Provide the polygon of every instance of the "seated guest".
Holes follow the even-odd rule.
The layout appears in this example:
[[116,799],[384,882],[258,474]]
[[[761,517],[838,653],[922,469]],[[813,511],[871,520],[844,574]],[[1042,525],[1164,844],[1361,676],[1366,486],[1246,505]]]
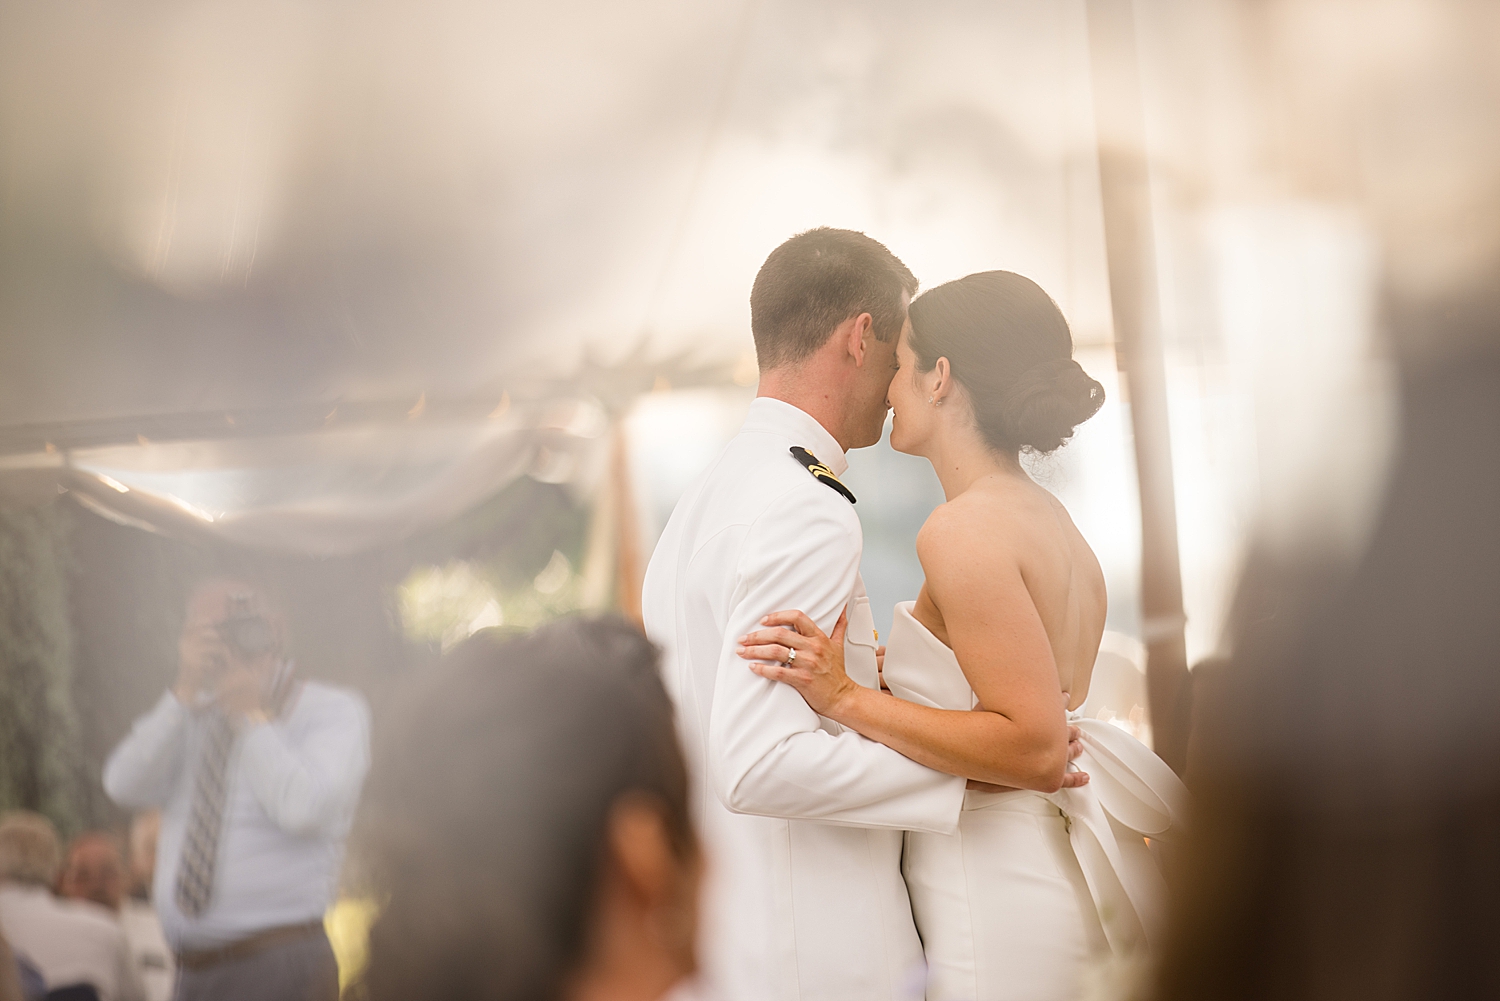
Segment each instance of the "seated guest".
[[160,810],[151,809],[137,813],[131,823],[128,847],[128,893],[122,905],[120,916],[147,1001],[167,1001],[172,995],[175,978],[175,963],[151,898],[160,821]]
[[415,998],[551,1001],[655,1001],[693,972],[700,860],[688,810],[687,780],[667,695],[657,674],[657,652],[637,629],[621,621],[575,619],[511,639],[483,631],[454,650],[407,704],[372,768],[364,829],[376,892],[387,902],[371,931],[369,965],[359,989],[369,1001],[405,1001]]
[[57,879],[61,855],[57,831],[46,817],[26,811],[15,811],[0,816],[0,929],[14,952],[37,970],[50,991],[83,986],[92,987],[102,1001],[139,1001],[141,995],[122,930],[116,921],[94,903],[56,899],[50,888]]
[[285,614],[268,590],[243,580],[221,578],[202,581],[190,596],[180,640],[177,679],[110,755],[103,773],[104,790],[119,804],[136,809],[162,808],[154,903],[177,955],[177,1001],[336,1001],[339,972],[321,920],[336,887],[343,851],[368,762],[369,720],[365,701],[355,692],[299,678],[288,646]]
[[[169,950],[151,904],[126,896],[127,877],[126,867],[118,841],[107,832],[93,831],[77,836],[68,848],[58,891],[65,898],[89,901],[99,905],[119,921],[125,934],[135,972],[148,1001],[166,1001],[171,996],[173,972]],[[139,825],[132,825],[133,838]],[[154,854],[154,834],[151,849]]]
[[69,899],[94,902],[112,914],[117,914],[124,896],[125,880],[124,863],[118,843],[112,835],[103,831],[90,831],[76,837],[68,847],[58,885],[59,896]]
[[33,1001],[33,997],[40,997],[45,989],[37,976],[37,982],[30,990],[22,981],[24,974],[19,961],[15,958],[2,934],[0,934],[0,1001]]

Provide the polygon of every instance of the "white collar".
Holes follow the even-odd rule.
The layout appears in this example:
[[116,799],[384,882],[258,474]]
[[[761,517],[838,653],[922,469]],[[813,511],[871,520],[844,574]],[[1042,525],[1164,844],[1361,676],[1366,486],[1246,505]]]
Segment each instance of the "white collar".
[[841,476],[849,467],[844,451],[830,432],[813,417],[794,405],[781,400],[768,397],[756,397],[751,404],[742,431],[774,433],[788,438],[810,452],[837,476]]

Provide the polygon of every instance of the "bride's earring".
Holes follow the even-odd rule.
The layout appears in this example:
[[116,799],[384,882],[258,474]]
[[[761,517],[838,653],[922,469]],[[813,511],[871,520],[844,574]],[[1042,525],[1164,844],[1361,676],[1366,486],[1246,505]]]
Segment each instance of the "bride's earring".
[[929,405],[933,405],[934,403],[934,398],[930,395],[928,401]]

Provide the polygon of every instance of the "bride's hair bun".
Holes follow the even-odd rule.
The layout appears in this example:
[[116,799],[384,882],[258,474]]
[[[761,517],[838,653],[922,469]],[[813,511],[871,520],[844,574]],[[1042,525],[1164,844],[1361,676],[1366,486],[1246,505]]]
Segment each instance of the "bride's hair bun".
[[1040,453],[1048,453],[1058,448],[1072,436],[1076,427],[1095,414],[1104,403],[1104,391],[1101,384],[1086,374],[1075,360],[1067,358],[1040,363],[1023,373],[1011,387],[999,409],[999,437],[1019,448]]
[[1032,281],[1013,272],[993,271],[975,274],[934,288],[911,303],[912,334],[909,341],[922,371],[931,371],[940,356],[948,359],[953,377],[967,389],[979,431],[991,447],[1013,455],[1022,450],[1045,454],[1065,444],[1077,426],[1095,414],[1104,403],[1104,389],[1072,359],[1072,337],[1066,321],[1052,299]]

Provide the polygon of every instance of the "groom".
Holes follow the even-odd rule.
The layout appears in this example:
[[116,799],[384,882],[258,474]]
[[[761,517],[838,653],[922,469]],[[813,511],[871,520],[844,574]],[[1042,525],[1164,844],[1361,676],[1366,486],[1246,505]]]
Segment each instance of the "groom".
[[751,294],[751,321],[761,375],[758,392],[741,431],[680,500],[651,559],[644,583],[643,609],[647,634],[664,649],[664,680],[678,707],[679,725],[692,773],[697,821],[709,851],[710,871],[704,913],[705,970],[711,995],[734,1001],[881,1001],[922,997],[924,961],[900,868],[903,830],[952,833],[957,827],[965,780],[936,772],[814,713],[793,688],[754,675],[736,654],[736,640],[772,611],[800,608],[829,633],[847,607],[846,671],[856,682],[877,687],[876,635],[859,569],[863,537],[852,494],[836,479],[846,468],[845,450],[873,445],[881,438],[898,339],[917,280],[887,248],[861,233],[821,227],[795,236],[773,251],[757,275]]

